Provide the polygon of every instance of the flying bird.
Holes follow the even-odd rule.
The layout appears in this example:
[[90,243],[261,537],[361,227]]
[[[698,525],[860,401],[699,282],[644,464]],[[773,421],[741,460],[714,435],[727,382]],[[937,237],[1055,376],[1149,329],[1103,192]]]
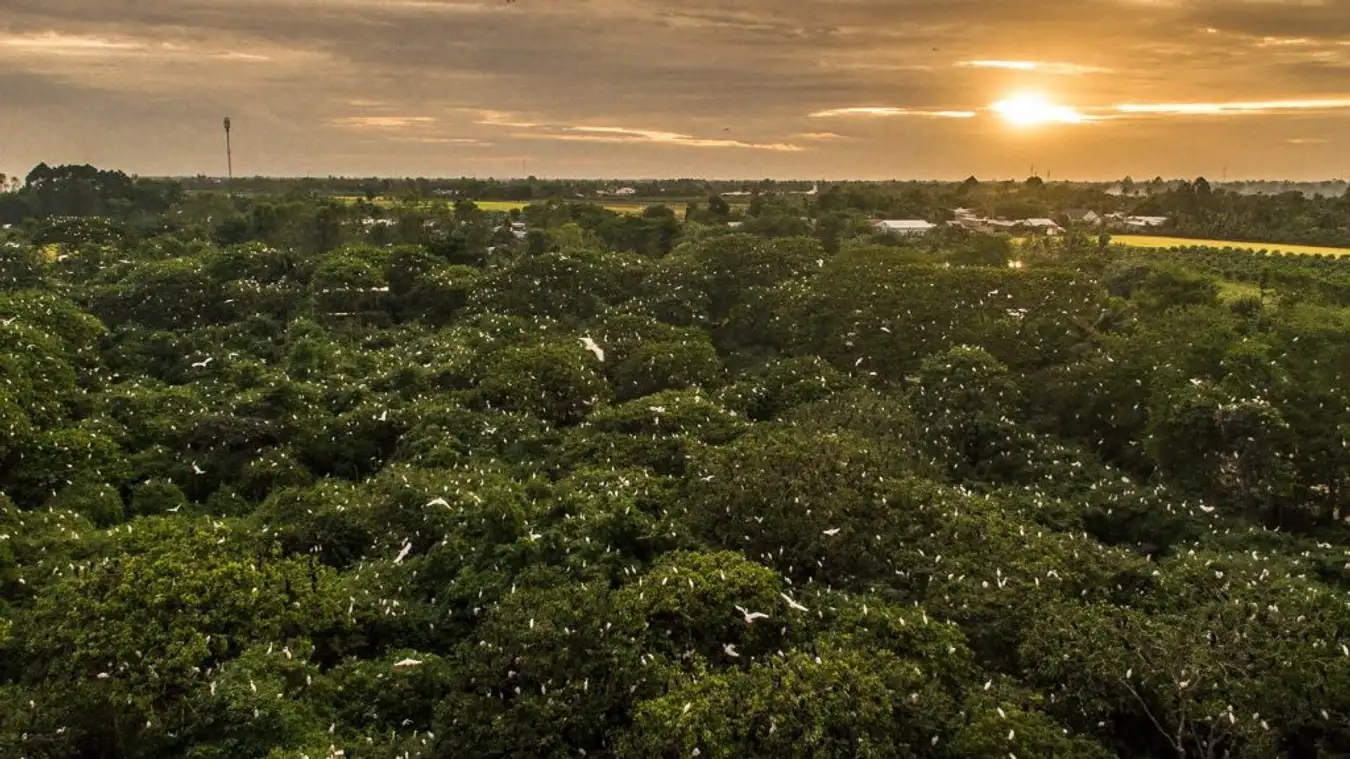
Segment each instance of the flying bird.
[[784,599],[792,609],[803,612],[809,612],[808,608],[796,601],[791,597],[784,593],[780,593],[780,597]]
[[591,352],[600,362],[604,362],[605,358],[605,351],[599,346],[595,342],[591,337],[587,336],[580,339],[585,349]]
[[822,531],[824,535],[833,537],[838,534],[842,530],[839,528],[833,528]]
[[191,366],[194,368],[205,368],[214,361],[214,357],[209,357],[204,360],[199,362],[192,363]]
[[393,666],[397,668],[403,668],[419,666],[423,664],[423,661],[409,658],[406,658],[395,663]]
[[758,612],[751,612],[740,606],[735,606],[736,610],[742,615],[746,624],[749,625],[753,624],[757,619],[769,619],[769,615]]
[[406,540],[404,544],[394,560],[394,564],[397,565],[401,564],[411,550],[411,542]]

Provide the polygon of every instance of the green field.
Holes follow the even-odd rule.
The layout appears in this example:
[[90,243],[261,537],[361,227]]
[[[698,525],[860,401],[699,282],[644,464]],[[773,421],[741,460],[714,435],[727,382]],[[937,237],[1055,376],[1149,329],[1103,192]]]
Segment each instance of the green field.
[[1323,254],[1333,256],[1350,256],[1350,249],[1277,243],[1244,242],[1142,235],[1112,235],[1112,242],[1129,246],[1147,248],[1192,247],[1213,247],[1218,248],[1229,247],[1256,251],[1262,249],[1300,255],[1310,255]]
[[1218,296],[1221,302],[1229,303],[1246,298],[1259,298],[1262,290],[1258,284],[1226,280],[1219,280],[1218,285],[1219,289]]

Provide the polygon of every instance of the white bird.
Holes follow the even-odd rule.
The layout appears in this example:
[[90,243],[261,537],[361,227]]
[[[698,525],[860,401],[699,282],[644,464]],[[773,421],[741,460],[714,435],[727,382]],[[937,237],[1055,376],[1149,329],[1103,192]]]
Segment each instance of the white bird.
[[591,337],[588,336],[579,338],[584,347],[594,355],[600,362],[604,362],[605,358],[605,351],[599,346],[595,342]]
[[7,327],[13,323],[19,318],[16,316],[4,320],[0,320],[0,326]]
[[199,362],[192,363],[191,366],[194,368],[205,368],[214,361],[214,357],[209,357],[204,360]]
[[736,610],[744,616],[744,620],[747,625],[752,624],[758,619],[768,619],[770,615],[758,612],[750,612],[744,608],[736,605]]
[[447,507],[447,509],[450,505],[445,498],[441,497],[437,497],[426,504],[427,507],[438,506]]
[[727,643],[723,645],[724,653],[728,656],[732,658],[739,658],[740,654],[735,650],[734,644]]
[[840,532],[840,528],[833,528],[822,531],[824,535],[832,537],[836,535]]
[[409,658],[406,658],[395,663],[393,666],[397,668],[402,668],[418,666],[424,663],[422,661]]
[[784,599],[792,609],[803,612],[809,612],[809,609],[796,601],[791,597],[784,593],[780,593],[780,597]]
[[411,550],[411,542],[407,540],[394,560],[394,564],[397,565],[401,564]]
[[182,504],[169,509],[167,509],[167,513],[176,513],[182,508]]
[[192,468],[194,475],[202,475],[206,474],[206,471],[200,468],[196,462],[192,462]]
[[104,680],[108,679],[110,675],[106,672],[101,672],[96,675],[97,679]]

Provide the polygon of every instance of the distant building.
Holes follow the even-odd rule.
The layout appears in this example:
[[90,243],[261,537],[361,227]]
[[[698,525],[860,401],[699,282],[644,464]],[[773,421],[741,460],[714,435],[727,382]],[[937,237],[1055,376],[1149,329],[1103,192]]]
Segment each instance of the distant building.
[[1056,236],[1063,233],[1063,228],[1052,219],[1044,218],[1029,218],[1016,222],[1016,227],[1020,229],[1041,233],[1051,236]]
[[1164,226],[1169,221],[1168,217],[1156,216],[1129,216],[1124,219],[1124,223],[1127,228],[1136,229],[1147,229]]
[[1082,209],[1071,209],[1064,212],[1064,217],[1072,224],[1097,225],[1102,222],[1103,217],[1095,211]]
[[635,196],[637,193],[636,189],[628,187],[617,188],[613,193],[614,196],[625,197]]
[[925,220],[880,220],[873,223],[873,227],[877,232],[905,235],[915,235],[924,234],[934,230],[937,226]]

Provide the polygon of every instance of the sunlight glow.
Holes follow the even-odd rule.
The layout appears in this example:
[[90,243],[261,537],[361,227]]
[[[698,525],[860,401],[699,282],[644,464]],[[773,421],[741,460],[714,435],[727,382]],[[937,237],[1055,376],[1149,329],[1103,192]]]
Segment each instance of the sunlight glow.
[[1055,104],[1042,95],[1034,93],[1025,93],[995,102],[990,106],[990,110],[996,113],[1011,125],[1019,127],[1031,127],[1054,123],[1075,124],[1084,123],[1088,118],[1073,107]]

